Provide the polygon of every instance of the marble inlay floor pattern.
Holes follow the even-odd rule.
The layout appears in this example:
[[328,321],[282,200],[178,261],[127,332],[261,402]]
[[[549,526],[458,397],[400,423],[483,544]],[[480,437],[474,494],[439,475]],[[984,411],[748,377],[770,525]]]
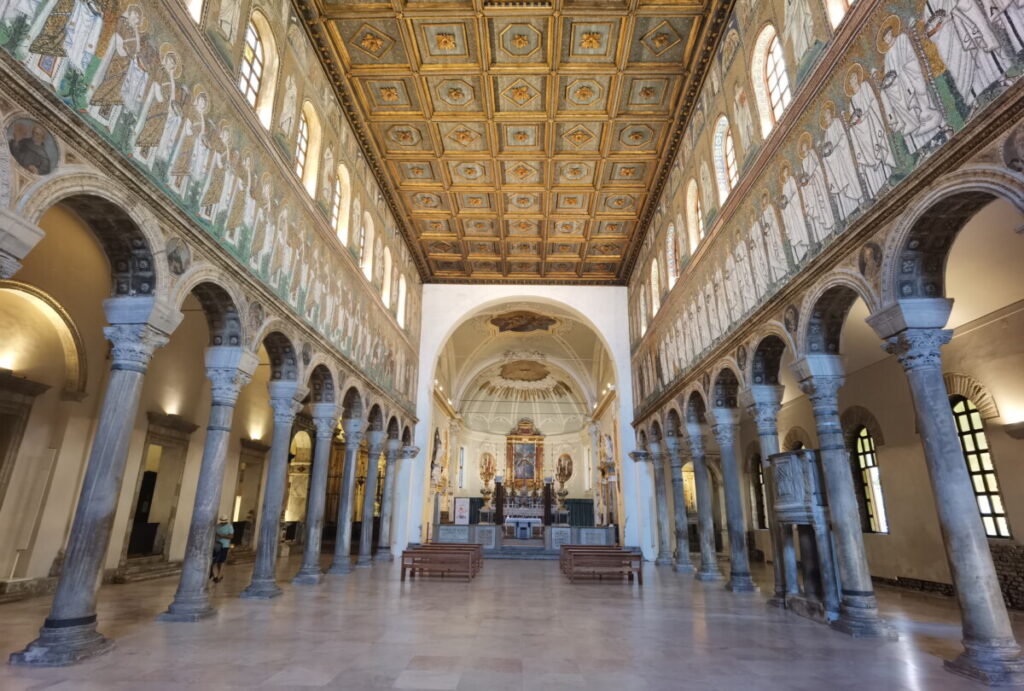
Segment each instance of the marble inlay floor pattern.
[[[400,581],[397,563],[378,565],[346,576],[330,577],[321,587],[283,585],[284,595],[270,602],[237,599],[247,581],[250,565],[229,566],[224,582],[216,586],[217,617],[201,623],[158,623],[154,618],[171,601],[176,579],[102,587],[98,606],[102,632],[118,639],[113,653],[75,667],[50,669],[0,668],[0,688],[9,691],[24,689],[163,689],[235,687],[373,689],[591,689],[840,690],[929,691],[984,688],[943,671],[940,658],[955,656],[961,636],[953,600],[880,587],[881,611],[901,633],[898,643],[856,640],[789,613],[765,606],[765,594],[741,595],[725,592],[720,584],[702,584],[663,567],[645,566],[645,586],[604,583],[569,584],[553,561],[487,561],[483,572],[472,582]],[[33,638],[48,609],[48,597],[0,606],[0,650],[8,654]],[[1024,639],[1024,615],[1013,613],[1018,639]],[[295,574],[299,561],[294,557],[282,565],[282,574]],[[770,588],[770,574],[762,570],[755,575],[766,590]]]

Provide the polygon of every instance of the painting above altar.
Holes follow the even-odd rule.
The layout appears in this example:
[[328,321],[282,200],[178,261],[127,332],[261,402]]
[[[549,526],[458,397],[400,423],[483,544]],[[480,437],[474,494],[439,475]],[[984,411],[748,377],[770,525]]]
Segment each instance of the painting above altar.
[[506,436],[507,442],[507,477],[511,478],[514,488],[539,490],[543,480],[543,435],[535,427],[532,421],[524,418],[519,421],[516,427]]

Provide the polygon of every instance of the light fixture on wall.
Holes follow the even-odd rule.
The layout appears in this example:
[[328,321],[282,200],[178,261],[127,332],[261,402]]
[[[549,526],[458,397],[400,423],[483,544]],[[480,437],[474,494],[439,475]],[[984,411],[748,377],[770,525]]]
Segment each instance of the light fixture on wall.
[[1012,423],[1004,425],[1004,429],[1009,436],[1019,440],[1024,439],[1024,421],[1020,421]]

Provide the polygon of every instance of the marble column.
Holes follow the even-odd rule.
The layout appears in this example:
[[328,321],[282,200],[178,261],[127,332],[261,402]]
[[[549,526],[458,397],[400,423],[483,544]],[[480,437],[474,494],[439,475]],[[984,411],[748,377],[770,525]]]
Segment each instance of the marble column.
[[257,549],[251,583],[241,594],[241,598],[266,599],[279,596],[282,592],[276,581],[276,570],[279,547],[281,518],[288,467],[288,456],[292,438],[292,431],[296,415],[301,408],[301,402],[307,390],[294,380],[276,380],[269,383],[271,406],[274,412],[274,428],[261,512]]
[[685,494],[682,473],[683,461],[680,446],[681,442],[679,437],[668,433],[662,441],[666,453],[671,471],[673,496],[674,521],[676,550],[674,556],[674,568],[675,572],[692,574],[695,570],[690,557],[690,551],[688,539],[688,523],[685,502]]
[[128,448],[138,410],[145,372],[155,350],[164,345],[182,315],[168,316],[161,328],[147,322],[155,306],[153,298],[112,298],[104,306],[111,325],[103,330],[111,345],[111,369],[68,541],[63,564],[50,610],[38,637],[23,650],[10,656],[10,662],[17,665],[58,666],[71,664],[109,651],[114,642],[97,632],[96,595],[102,575],[127,459]]
[[215,346],[207,349],[206,356],[207,375],[212,383],[212,403],[193,509],[178,588],[168,610],[157,617],[163,621],[196,621],[213,615],[216,611],[210,604],[207,587],[218,512],[220,505],[226,457],[229,444],[234,410],[240,390],[249,382],[258,364],[258,357],[241,347]]
[[655,491],[656,513],[658,529],[658,550],[655,565],[672,565],[673,561],[672,556],[671,535],[667,504],[667,495],[664,476],[665,458],[660,441],[649,441],[647,445],[651,462]]
[[[631,460],[636,464],[645,464],[652,461],[652,456],[647,450],[637,450],[628,453]],[[652,543],[660,542],[657,535],[660,531],[661,523],[658,519],[657,505],[652,515],[655,525],[655,535],[650,536]],[[642,528],[638,528],[638,534],[641,541],[645,539],[642,533]]]
[[[390,549],[391,520],[393,509],[393,498],[398,459],[400,455],[404,458],[407,447],[403,447],[401,441],[397,439],[389,439],[385,448],[385,473],[381,504],[380,525],[378,541],[378,550],[374,560],[379,561],[394,561]],[[417,451],[417,447],[412,447]]]
[[712,427],[712,432],[720,449],[730,549],[730,576],[725,588],[734,592],[753,592],[758,589],[751,577],[747,544],[747,534],[743,508],[739,466],[735,448],[735,438],[738,426],[739,413],[737,409],[716,407],[711,410],[715,421]]
[[821,465],[828,499],[830,520],[841,587],[839,617],[830,624],[835,629],[857,637],[895,637],[895,632],[880,619],[864,546],[860,511],[857,501],[848,451],[845,445],[838,408],[838,392],[844,381],[841,362],[836,355],[811,354],[793,364],[801,389],[808,397],[813,409],[819,441]]
[[722,575],[718,567],[715,547],[713,511],[713,494],[705,454],[703,425],[696,422],[687,422],[687,433],[689,440],[691,459],[693,467],[698,516],[698,530],[700,545],[701,563],[695,579],[707,582],[722,580]]
[[364,422],[358,418],[343,418],[342,425],[345,437],[345,456],[337,520],[334,557],[328,573],[337,575],[350,573],[352,569],[351,550],[351,540],[353,521],[353,507],[355,478],[359,451],[363,437],[362,427]]
[[785,608],[787,594],[798,594],[799,586],[795,548],[792,539],[785,539],[781,526],[775,521],[774,500],[775,496],[774,479],[769,458],[780,451],[777,426],[777,418],[785,388],[777,385],[758,384],[740,393],[741,397],[747,404],[747,410],[756,423],[759,439],[761,472],[764,485],[765,505],[773,557],[774,595],[767,601],[770,605]]
[[942,374],[941,347],[951,339],[952,331],[930,328],[908,328],[888,338],[884,346],[887,351],[897,356],[907,375],[915,408],[918,431],[922,441],[942,534],[962,616],[964,651],[954,660],[945,662],[947,670],[993,685],[1024,685],[1024,659],[1013,632],[992,560],[987,537],[980,517]]
[[370,430],[367,434],[367,449],[368,453],[367,474],[364,485],[363,510],[358,557],[356,563],[357,568],[368,567],[372,566],[373,538],[373,524],[378,476],[378,469],[379,459],[384,445],[386,432],[382,430]]
[[327,481],[330,462],[332,441],[337,430],[337,405],[331,401],[312,404],[312,411],[316,432],[313,463],[308,492],[305,528],[305,542],[302,566],[291,582],[302,585],[315,585],[321,583],[323,579],[320,563]]

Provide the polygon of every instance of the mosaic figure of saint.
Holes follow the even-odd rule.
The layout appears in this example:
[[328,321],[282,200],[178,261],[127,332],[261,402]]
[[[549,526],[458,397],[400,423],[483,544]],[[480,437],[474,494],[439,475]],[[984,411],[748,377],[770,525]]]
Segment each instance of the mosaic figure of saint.
[[993,84],[1002,81],[1005,71],[1011,64],[1011,60],[981,7],[975,0],[928,0],[925,11],[926,31],[942,58],[965,104],[970,107],[976,104],[979,95]]
[[881,79],[880,92],[885,106],[888,123],[893,130],[903,135],[909,151],[912,155],[933,141],[945,129],[945,117],[933,101],[922,65],[906,32],[900,32],[899,18],[893,15],[883,25],[878,34],[877,41],[878,50],[884,55],[884,74]]
[[827,173],[828,190],[837,207],[840,218],[845,220],[858,209],[865,199],[857,173],[857,168],[846,131],[841,120],[835,116],[835,105],[830,101],[822,107],[819,123],[823,131],[821,150],[821,162]]
[[857,164],[864,177],[870,198],[875,199],[879,192],[888,182],[895,164],[895,160],[888,138],[879,103],[872,86],[864,77],[863,70],[858,63],[853,65],[847,74],[846,92],[851,98],[849,115],[850,135]]

